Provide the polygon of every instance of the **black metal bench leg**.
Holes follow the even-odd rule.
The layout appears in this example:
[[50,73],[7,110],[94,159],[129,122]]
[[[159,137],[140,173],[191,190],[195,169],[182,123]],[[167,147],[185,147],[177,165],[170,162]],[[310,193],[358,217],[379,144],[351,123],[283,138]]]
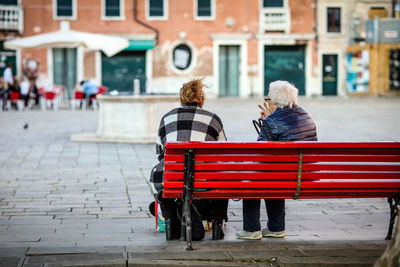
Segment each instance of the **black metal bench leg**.
[[388,233],[385,239],[389,241],[392,237],[393,227],[397,216],[398,216],[400,200],[400,197],[395,197],[393,198],[388,198],[388,200],[390,207],[390,222],[389,226]]
[[185,151],[184,183],[183,194],[182,222],[181,220],[181,239],[182,241],[186,239],[186,251],[190,251],[193,250],[192,245],[192,227],[191,210],[190,203],[192,198],[194,181],[194,161],[195,153],[193,149],[189,149]]
[[190,204],[190,200],[187,201],[184,201],[188,203],[186,204],[185,202],[186,210],[185,220],[186,222],[186,251],[190,251],[193,250],[192,245],[192,224],[191,213]]

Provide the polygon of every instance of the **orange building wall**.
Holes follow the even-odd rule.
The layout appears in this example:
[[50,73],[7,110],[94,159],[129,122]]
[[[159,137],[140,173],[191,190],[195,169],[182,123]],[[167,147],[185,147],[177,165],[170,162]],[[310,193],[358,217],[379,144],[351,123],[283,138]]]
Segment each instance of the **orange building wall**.
[[314,15],[315,17],[314,10],[314,0],[304,0],[300,1],[292,0],[288,2],[291,10],[291,33],[313,33],[314,31],[315,22]]
[[[215,0],[216,5],[215,12],[216,20],[206,21],[194,21],[194,0],[168,0],[168,20],[146,20],[145,0],[138,0],[137,13],[139,19],[159,30],[159,45],[153,49],[153,78],[168,76],[180,76],[169,68],[169,63],[172,45],[180,41],[187,41],[194,46],[197,57],[197,63],[190,75],[197,76],[212,76],[213,72],[212,57],[213,59],[212,49],[213,41],[209,35],[219,33],[251,33],[252,37],[248,41],[248,66],[258,65],[258,42],[256,35],[260,33],[258,28],[261,0]],[[102,20],[102,0],[77,0],[77,20],[69,20],[71,29],[96,33],[128,35],[141,34],[154,34],[153,31],[135,22],[133,16],[133,0],[125,0],[125,20]],[[61,20],[53,20],[53,0],[22,0],[21,3],[24,9],[24,36],[26,36],[59,30]],[[314,0],[306,0],[302,1],[288,0],[291,11],[291,33],[313,33],[314,21]],[[41,74],[47,71],[47,56],[46,49],[22,50],[21,56],[23,62],[31,56],[39,61]],[[232,27],[226,26],[226,20],[229,16],[236,21]],[[186,40],[180,40],[180,32],[186,32]],[[315,64],[317,56],[313,55],[313,61]]]

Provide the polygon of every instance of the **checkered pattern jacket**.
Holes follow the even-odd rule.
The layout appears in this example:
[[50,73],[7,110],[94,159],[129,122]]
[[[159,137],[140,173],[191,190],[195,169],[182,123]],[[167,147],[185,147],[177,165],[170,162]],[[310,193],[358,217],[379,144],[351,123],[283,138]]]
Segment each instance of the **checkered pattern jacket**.
[[176,108],[165,114],[161,120],[157,139],[156,150],[159,160],[163,159],[165,147],[164,146],[165,142],[174,141],[226,141],[226,139],[221,119],[215,114],[201,108],[196,104],[186,104],[181,107]]

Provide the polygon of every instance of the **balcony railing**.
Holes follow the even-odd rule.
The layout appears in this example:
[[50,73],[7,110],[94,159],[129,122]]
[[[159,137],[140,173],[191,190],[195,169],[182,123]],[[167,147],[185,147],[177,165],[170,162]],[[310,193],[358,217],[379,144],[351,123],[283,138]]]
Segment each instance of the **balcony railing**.
[[266,31],[284,31],[285,33],[289,33],[290,31],[290,9],[288,8],[263,8],[262,10],[261,8],[260,21],[260,30],[263,34]]
[[23,10],[21,6],[0,5],[0,30],[17,31],[20,33],[24,32],[23,31]]

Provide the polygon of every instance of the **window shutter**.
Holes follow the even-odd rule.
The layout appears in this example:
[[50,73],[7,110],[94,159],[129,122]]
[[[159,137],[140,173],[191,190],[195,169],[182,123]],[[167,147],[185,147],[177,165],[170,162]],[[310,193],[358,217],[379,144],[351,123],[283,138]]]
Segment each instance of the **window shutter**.
[[277,7],[284,7],[284,3],[282,2],[285,0],[263,0],[263,6],[264,8]]
[[328,8],[327,11],[327,31],[330,32],[340,33],[341,31],[341,9],[339,8]]
[[105,16],[108,17],[119,17],[120,15],[120,0],[105,0]]
[[164,1],[162,0],[149,0],[149,15],[152,16],[162,16],[164,15],[163,4]]
[[204,16],[211,16],[211,0],[197,0],[197,14],[199,17]]
[[57,0],[57,16],[62,17],[72,17],[73,15],[73,0]]

